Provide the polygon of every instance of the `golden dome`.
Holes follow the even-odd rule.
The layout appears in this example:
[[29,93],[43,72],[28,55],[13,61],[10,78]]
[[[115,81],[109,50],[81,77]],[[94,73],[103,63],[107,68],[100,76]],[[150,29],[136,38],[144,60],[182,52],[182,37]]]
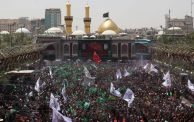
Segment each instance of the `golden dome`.
[[117,34],[119,31],[119,29],[117,25],[110,19],[106,19],[99,27],[98,29],[98,33],[100,33],[100,34],[107,30],[111,30],[116,32]]

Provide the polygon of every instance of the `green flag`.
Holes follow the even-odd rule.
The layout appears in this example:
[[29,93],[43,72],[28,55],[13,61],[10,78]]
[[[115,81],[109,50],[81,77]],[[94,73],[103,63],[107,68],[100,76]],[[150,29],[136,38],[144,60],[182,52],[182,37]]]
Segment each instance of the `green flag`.
[[85,110],[89,109],[90,105],[90,103],[89,102],[85,102],[84,104],[84,108]]

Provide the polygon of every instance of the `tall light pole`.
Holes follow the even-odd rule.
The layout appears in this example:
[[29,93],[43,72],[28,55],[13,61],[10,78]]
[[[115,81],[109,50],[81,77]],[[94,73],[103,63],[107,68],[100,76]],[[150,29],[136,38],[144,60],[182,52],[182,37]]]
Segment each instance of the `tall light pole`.
[[192,16],[192,12],[193,4],[193,0],[191,0],[191,18]]
[[172,22],[173,22],[173,43],[175,40],[175,32],[174,27],[175,27],[174,23],[174,19]]
[[12,25],[14,25],[14,23],[12,24],[9,24],[9,28],[10,34],[9,33],[10,43],[10,47],[12,47],[12,30],[11,29]]
[[162,36],[161,34],[162,38],[162,42],[164,42],[163,38],[164,34],[163,36],[164,32],[164,29],[162,25],[160,25],[160,27],[162,30]]

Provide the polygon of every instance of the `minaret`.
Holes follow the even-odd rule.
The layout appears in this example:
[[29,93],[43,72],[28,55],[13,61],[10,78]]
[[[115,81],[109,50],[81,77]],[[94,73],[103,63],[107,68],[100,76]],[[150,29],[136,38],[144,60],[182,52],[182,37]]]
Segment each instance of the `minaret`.
[[88,4],[85,6],[85,16],[84,20],[85,28],[85,32],[88,34],[90,34],[90,29],[91,19],[89,15],[89,10],[90,8]]
[[73,17],[71,15],[71,3],[70,5],[69,0],[66,5],[66,14],[65,18],[66,28],[66,34],[69,35],[72,33],[72,27]]

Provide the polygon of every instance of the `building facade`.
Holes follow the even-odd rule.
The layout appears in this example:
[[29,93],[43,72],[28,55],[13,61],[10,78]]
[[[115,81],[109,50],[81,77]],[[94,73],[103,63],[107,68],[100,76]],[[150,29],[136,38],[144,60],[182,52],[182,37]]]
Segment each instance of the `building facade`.
[[167,29],[173,27],[180,27],[184,32],[185,33],[189,33],[193,32],[193,17],[186,15],[184,19],[172,18],[171,19],[169,15],[165,15],[165,26]]
[[60,25],[61,25],[61,10],[59,9],[46,9],[45,12],[45,28],[46,30],[52,27],[56,27]]
[[18,20],[18,27],[20,28],[22,28],[20,27],[25,28],[29,30],[31,29],[31,26],[30,22],[29,17],[20,17]]
[[31,29],[30,30],[33,35],[42,34],[44,33],[45,29],[44,22],[45,24],[45,19],[34,19],[30,20],[31,25]]
[[12,33],[15,32],[15,31],[18,27],[18,19],[0,19],[0,32],[3,31],[7,31]]
[[94,50],[102,59],[103,60],[117,60],[121,59],[124,60],[139,59],[141,58],[146,59],[150,59],[150,55],[149,54],[150,52],[148,46],[151,42],[148,40],[134,40],[118,38],[106,38],[86,39],[76,39],[60,37],[39,36],[36,42],[39,44],[51,44],[43,51],[42,55],[43,59],[50,60],[54,60],[59,59],[63,60],[68,59],[77,59],[77,58],[85,60],[86,59],[92,59],[92,54],[93,56]]
[[31,29],[31,25],[29,20],[28,17],[22,17],[18,19],[0,19],[0,32],[3,31],[7,31],[13,33],[19,28],[23,28],[24,27],[28,29],[29,31]]

